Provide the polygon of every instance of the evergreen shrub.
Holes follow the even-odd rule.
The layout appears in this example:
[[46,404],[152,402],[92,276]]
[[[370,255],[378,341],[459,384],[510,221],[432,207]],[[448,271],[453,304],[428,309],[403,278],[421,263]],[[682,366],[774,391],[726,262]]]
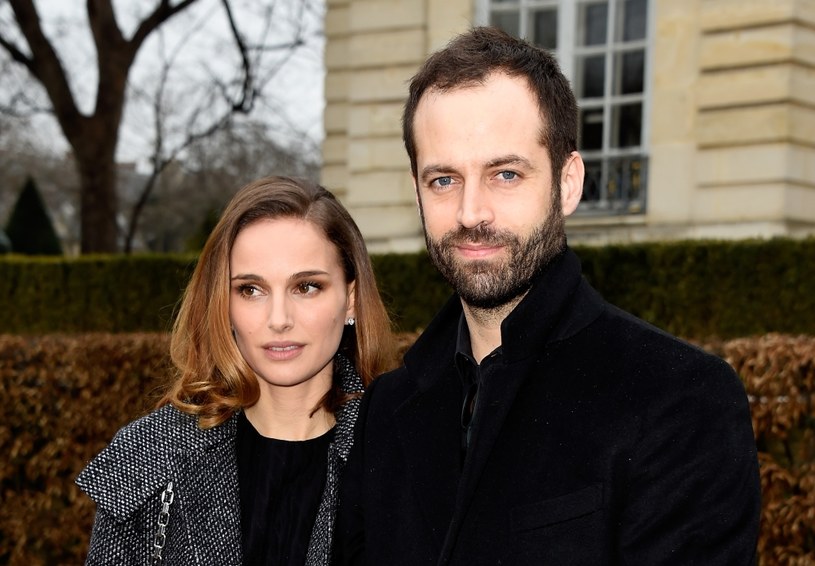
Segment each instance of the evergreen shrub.
[[12,210],[6,228],[7,235],[11,242],[13,251],[18,254],[37,255],[62,255],[62,247],[52,223],[46,207],[34,180],[30,176],[26,181]]

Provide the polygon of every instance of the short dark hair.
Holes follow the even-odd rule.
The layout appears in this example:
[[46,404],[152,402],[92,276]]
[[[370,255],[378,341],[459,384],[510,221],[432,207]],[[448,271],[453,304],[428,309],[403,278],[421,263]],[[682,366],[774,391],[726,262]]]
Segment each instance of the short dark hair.
[[493,73],[501,72],[514,77],[524,77],[537,100],[542,121],[541,143],[547,148],[552,166],[553,180],[559,179],[560,171],[571,153],[577,149],[577,104],[573,91],[553,55],[545,50],[492,27],[476,27],[450,40],[446,47],[431,55],[411,80],[403,115],[403,138],[409,158],[413,176],[417,177],[416,145],[413,128],[415,112],[422,97],[427,90],[446,91],[480,85]]

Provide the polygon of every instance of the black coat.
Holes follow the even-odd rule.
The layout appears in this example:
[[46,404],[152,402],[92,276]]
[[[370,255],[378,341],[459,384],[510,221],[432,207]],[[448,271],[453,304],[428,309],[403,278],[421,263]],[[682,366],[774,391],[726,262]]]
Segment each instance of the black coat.
[[606,565],[729,564],[743,566],[754,562],[760,511],[758,464],[746,394],[737,376],[726,362],[683,342],[604,302],[582,277],[578,258],[569,250],[539,276],[530,292],[502,324],[503,372],[482,382],[471,446],[463,468],[460,461],[462,386],[453,361],[461,305],[453,296],[405,357],[405,366],[376,380],[363,400],[355,441],[341,490],[336,561],[381,566],[440,564]]

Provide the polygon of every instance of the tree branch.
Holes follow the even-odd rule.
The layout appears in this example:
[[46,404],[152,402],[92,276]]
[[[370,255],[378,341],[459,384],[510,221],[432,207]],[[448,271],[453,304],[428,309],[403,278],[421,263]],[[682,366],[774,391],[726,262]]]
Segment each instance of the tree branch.
[[240,100],[232,102],[232,111],[246,113],[250,112],[253,106],[256,93],[253,84],[253,67],[250,60],[248,50],[243,38],[238,29],[231,7],[229,0],[221,0],[223,4],[234,40],[241,56],[243,74],[244,74]]
[[97,49],[98,56],[101,60],[108,53],[111,46],[121,47],[125,42],[117,22],[111,0],[87,0],[87,11],[90,29]]
[[77,127],[81,119],[64,69],[53,47],[42,31],[39,15],[32,0],[8,0],[20,29],[28,44],[32,57],[27,57],[7,40],[3,40],[2,45],[11,55],[13,59],[26,67],[32,75],[37,78],[46,90],[53,105],[57,119],[63,124],[67,135],[69,129]]
[[140,23],[129,43],[134,53],[136,52],[147,37],[164,22],[176,14],[184,10],[199,0],[184,0],[173,6],[169,0],[162,0],[154,11]]
[[9,54],[14,61],[24,66],[33,74],[34,74],[33,62],[25,53],[12,42],[0,34],[0,47],[3,47]]

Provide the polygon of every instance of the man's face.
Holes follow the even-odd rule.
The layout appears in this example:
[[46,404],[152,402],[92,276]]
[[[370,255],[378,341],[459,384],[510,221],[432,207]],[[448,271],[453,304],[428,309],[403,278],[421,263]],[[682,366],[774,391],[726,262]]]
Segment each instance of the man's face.
[[560,179],[553,179],[548,151],[540,143],[542,127],[538,106],[524,79],[495,73],[482,85],[445,92],[427,91],[419,102],[414,121],[417,155],[416,189],[428,250],[435,265],[468,305],[479,308],[495,308],[523,296],[536,272],[549,262],[564,247],[564,216],[559,197]]

